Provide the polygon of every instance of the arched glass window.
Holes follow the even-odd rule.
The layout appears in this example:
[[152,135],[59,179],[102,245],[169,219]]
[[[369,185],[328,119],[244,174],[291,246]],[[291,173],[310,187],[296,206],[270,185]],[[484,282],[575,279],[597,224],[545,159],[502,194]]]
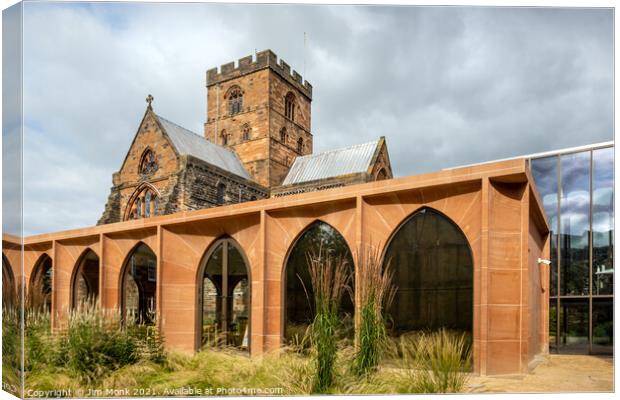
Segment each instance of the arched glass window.
[[[290,251],[285,264],[285,294],[283,299],[285,312],[285,326],[284,337],[289,340],[296,336],[302,337],[314,318],[314,299],[307,261],[307,255],[318,254],[319,249],[327,250],[334,258],[343,257],[350,268],[349,272],[353,278],[354,272],[354,266],[352,254],[345,240],[335,228],[321,221],[316,221],[305,229],[296,241]],[[344,293],[341,304],[341,310],[345,324],[351,327],[348,331],[352,334],[354,307],[350,293]],[[351,283],[352,289],[355,284]]]
[[81,258],[74,272],[72,290],[72,307],[77,307],[81,304],[86,303],[93,303],[97,300],[99,293],[99,258],[92,250],[88,250]]
[[127,261],[122,275],[121,290],[121,309],[123,318],[128,319],[132,319],[141,324],[151,324],[155,322],[156,308],[156,256],[148,246],[142,243],[133,250]]
[[390,241],[384,257],[385,262],[390,262],[394,272],[394,283],[397,288],[396,294],[389,312],[392,323],[391,333],[396,335],[411,331],[428,330],[435,330],[443,327],[468,332],[472,332],[473,316],[473,259],[467,239],[455,223],[439,212],[429,208],[422,208],[407,219],[397,230]]
[[151,200],[151,191],[146,191],[144,199],[145,208],[144,206],[144,217],[150,217],[151,213],[151,205],[152,207]]
[[45,254],[39,261],[33,270],[30,279],[28,297],[30,304],[30,308],[47,312],[51,311],[52,279],[53,272],[52,265],[52,259]]
[[155,155],[152,150],[146,149],[141,156],[141,160],[139,166],[139,173],[143,175],[150,175],[158,170],[158,165],[156,161]]
[[250,139],[250,126],[247,124],[246,123],[243,127],[243,136],[242,136],[244,141],[246,141]]
[[132,197],[126,211],[124,220],[144,218],[149,217],[158,213],[159,201],[158,197],[153,188],[147,185],[138,190],[140,191]]
[[282,127],[280,131],[280,142],[283,144],[287,144],[288,140],[288,135],[287,131],[285,127]]
[[2,256],[2,305],[3,309],[10,307],[18,303],[16,295],[16,290],[14,274],[8,261],[3,254]]
[[233,115],[241,112],[243,105],[243,93],[239,87],[234,87],[229,91],[228,96],[229,114]]
[[201,315],[199,327],[199,347],[226,345],[249,350],[250,336],[250,303],[249,270],[246,259],[237,243],[233,239],[225,238],[215,242],[207,253],[205,263],[199,276],[201,281],[198,285],[200,289],[199,296]]
[[219,206],[220,205],[224,204],[226,187],[224,183],[219,183],[217,186],[216,198],[216,202]]
[[297,152],[299,153],[303,153],[304,147],[304,142],[303,138],[300,137],[297,142]]
[[286,95],[285,100],[285,117],[291,120],[292,121],[294,121],[295,113],[295,98],[294,93],[290,92]]

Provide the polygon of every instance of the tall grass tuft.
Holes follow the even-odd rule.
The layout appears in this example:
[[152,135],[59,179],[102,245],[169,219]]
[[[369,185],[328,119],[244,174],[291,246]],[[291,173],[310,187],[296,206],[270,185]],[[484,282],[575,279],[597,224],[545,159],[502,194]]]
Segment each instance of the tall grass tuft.
[[342,297],[345,292],[352,293],[349,284],[351,278],[348,263],[344,257],[333,257],[329,251],[321,246],[318,251],[306,254],[311,285],[314,294],[315,314],[311,329],[311,334],[315,367],[314,375],[313,392],[318,393],[324,393],[331,387],[334,377],[334,366],[337,350],[337,332],[340,321],[339,316],[339,310]]
[[410,337],[402,336],[400,340],[400,349],[406,373],[406,385],[405,390],[410,393],[456,393],[461,391],[467,380],[471,361],[471,348],[465,333],[451,332],[445,329],[429,333],[420,333]]
[[357,350],[352,365],[352,371],[359,376],[364,375],[376,369],[380,361],[381,349],[386,343],[387,334],[385,324],[384,312],[389,306],[393,300],[396,290],[393,284],[393,272],[389,261],[383,269],[378,249],[368,245],[359,248],[357,256],[358,260],[358,277],[356,289],[359,293],[361,311]]
[[21,312],[17,301],[3,306],[2,311],[2,373],[3,389],[17,396],[21,395],[20,389],[21,387],[21,350],[22,346],[21,337]]
[[68,370],[81,377],[84,382],[91,382],[98,379],[106,373],[137,361],[139,357],[138,348],[138,341],[121,329],[120,312],[106,312],[101,310],[93,303],[83,303],[70,313],[66,328],[56,337],[58,350],[56,364],[65,366]]

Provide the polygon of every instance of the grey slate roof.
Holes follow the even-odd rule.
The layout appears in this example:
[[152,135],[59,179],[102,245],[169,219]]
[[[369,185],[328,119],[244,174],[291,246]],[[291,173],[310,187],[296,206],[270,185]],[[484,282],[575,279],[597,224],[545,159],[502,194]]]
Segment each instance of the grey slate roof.
[[295,160],[283,182],[282,186],[330,178],[350,174],[367,172],[369,168],[378,145],[380,139],[366,143],[316,154],[298,157]]
[[253,180],[236,154],[232,151],[209,141],[205,138],[170,121],[158,115],[157,116],[166,133],[171,140],[178,153],[182,155],[190,155],[248,180]]

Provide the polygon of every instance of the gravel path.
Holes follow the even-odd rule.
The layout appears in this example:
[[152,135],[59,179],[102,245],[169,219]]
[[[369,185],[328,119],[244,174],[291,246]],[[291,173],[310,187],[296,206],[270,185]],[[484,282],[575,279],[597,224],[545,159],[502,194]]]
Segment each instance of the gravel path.
[[476,376],[471,378],[468,383],[465,391],[472,393],[496,393],[500,392],[519,393],[560,392],[612,392],[614,388],[613,381],[613,357],[577,355],[555,355],[550,355],[529,374],[522,376],[483,377]]

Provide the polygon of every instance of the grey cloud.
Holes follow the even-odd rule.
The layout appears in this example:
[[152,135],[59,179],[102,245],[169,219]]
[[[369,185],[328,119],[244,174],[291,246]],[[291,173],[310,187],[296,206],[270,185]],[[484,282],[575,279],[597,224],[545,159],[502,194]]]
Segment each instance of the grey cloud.
[[[25,163],[38,167],[25,167],[25,195],[28,199],[25,216],[27,230],[32,233],[94,224],[102,211],[113,174],[119,167],[144,111],[144,96],[154,94],[156,112],[200,134],[206,115],[205,70],[269,47],[295,69],[304,75],[314,86],[312,121],[316,152],[386,136],[395,173],[402,176],[470,163],[612,139],[613,15],[610,9],[493,8],[203,4],[125,3],[28,3],[25,11],[24,58],[25,111],[27,117]],[[34,141],[51,146],[50,154],[37,154],[46,149]],[[304,54],[303,33],[307,31],[307,45]]]

